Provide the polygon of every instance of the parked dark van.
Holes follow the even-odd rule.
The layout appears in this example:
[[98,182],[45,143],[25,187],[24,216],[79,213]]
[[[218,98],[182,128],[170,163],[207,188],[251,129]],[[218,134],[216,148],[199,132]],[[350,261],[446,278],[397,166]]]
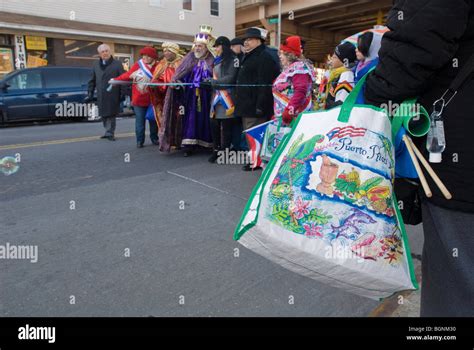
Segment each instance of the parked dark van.
[[[84,99],[87,95],[87,85],[92,73],[91,68],[75,67],[45,66],[44,67],[30,68],[14,71],[4,76],[0,82],[0,123],[20,121],[57,119],[67,117],[82,117],[79,115],[65,115],[58,112],[58,105],[75,104],[79,103],[82,104]],[[74,110],[70,107],[70,111]],[[81,115],[86,118],[88,116]]]

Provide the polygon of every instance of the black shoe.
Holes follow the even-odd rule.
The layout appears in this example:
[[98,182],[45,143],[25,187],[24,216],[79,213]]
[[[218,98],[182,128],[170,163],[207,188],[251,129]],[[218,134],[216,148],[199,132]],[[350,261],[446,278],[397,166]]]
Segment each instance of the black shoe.
[[111,141],[115,141],[116,140],[114,136],[108,136],[107,139]]
[[184,157],[188,157],[192,155],[192,151],[188,150],[186,151],[184,151],[183,155]]
[[104,135],[99,138],[101,139],[106,139],[110,136]]
[[144,147],[143,143],[137,143],[137,148],[143,148]]
[[218,151],[216,150],[214,150],[212,155],[208,159],[209,162],[212,163],[216,163],[216,162],[218,158]]
[[152,144],[158,146],[159,146],[159,142],[157,139],[156,141],[152,141]]
[[253,168],[252,167],[250,164],[246,164],[248,165],[243,166],[242,170],[245,171],[255,171],[262,170],[262,167],[258,166]]

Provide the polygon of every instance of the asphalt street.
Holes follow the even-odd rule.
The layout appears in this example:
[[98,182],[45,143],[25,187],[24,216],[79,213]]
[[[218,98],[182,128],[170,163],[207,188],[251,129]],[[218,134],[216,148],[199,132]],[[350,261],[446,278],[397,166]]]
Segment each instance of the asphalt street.
[[[0,260],[0,316],[367,316],[380,303],[347,293],[293,273],[249,251],[232,239],[233,232],[252,189],[261,173],[246,173],[237,165],[215,165],[207,163],[208,153],[202,153],[185,159],[181,153],[162,154],[148,141],[143,149],[135,148],[134,119],[120,119],[117,128],[117,141],[99,140],[103,131],[101,123],[72,123],[0,128],[0,158],[19,155],[21,159],[19,172],[9,176],[0,175],[0,244],[38,245],[38,260],[35,264],[26,260]],[[413,254],[421,254],[422,232],[420,227],[409,227],[409,233]]]

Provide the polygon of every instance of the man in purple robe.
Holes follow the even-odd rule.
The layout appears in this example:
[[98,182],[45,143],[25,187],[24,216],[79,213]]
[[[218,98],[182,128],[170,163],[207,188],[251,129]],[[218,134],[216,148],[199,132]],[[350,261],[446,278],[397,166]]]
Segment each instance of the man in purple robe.
[[[210,124],[211,90],[200,87],[201,83],[212,78],[212,67],[214,56],[212,46],[215,40],[211,35],[212,27],[203,24],[200,28],[200,33],[195,36],[193,48],[183,59],[182,63],[177,69],[172,81],[177,83],[192,84],[179,89],[173,89],[173,95],[178,95],[174,99],[178,105],[178,118],[182,117],[182,123],[177,123],[177,125],[181,124],[182,130],[182,137],[181,144],[175,145],[184,149],[184,156],[188,156],[199,147],[212,148],[212,142]],[[179,143],[179,139],[174,142]]]

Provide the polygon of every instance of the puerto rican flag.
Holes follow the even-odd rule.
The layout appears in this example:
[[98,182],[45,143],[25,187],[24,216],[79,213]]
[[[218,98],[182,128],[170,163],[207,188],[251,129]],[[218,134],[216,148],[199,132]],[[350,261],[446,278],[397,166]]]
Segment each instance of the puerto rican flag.
[[357,128],[352,126],[348,126],[346,127],[338,127],[334,128],[326,134],[330,141],[331,140],[335,138],[352,137],[364,137],[367,130],[368,129],[362,128]]
[[246,137],[249,147],[249,153],[252,164],[251,165],[252,168],[260,167],[262,163],[262,160],[260,156],[260,153],[266,130],[269,124],[273,122],[272,120],[264,123],[243,131],[245,133]]

